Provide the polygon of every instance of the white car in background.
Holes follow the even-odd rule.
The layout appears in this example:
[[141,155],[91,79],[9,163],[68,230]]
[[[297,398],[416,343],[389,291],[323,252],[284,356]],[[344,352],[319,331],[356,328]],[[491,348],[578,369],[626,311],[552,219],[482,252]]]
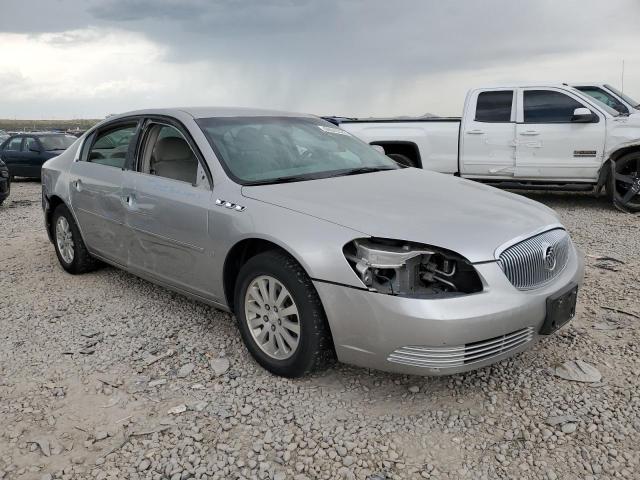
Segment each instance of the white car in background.
[[631,114],[640,114],[640,102],[634,99],[610,85],[605,83],[577,83],[571,85],[576,89],[596,99],[624,115]]

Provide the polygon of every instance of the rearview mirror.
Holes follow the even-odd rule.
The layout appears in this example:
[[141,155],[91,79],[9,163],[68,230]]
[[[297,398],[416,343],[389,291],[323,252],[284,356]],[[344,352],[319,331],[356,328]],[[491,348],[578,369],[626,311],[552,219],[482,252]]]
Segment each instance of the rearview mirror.
[[383,146],[379,145],[371,145],[372,147],[373,148],[384,155],[385,154],[385,150]]
[[588,108],[583,107],[575,109],[572,116],[571,121],[577,123],[588,123],[594,121],[594,115]]

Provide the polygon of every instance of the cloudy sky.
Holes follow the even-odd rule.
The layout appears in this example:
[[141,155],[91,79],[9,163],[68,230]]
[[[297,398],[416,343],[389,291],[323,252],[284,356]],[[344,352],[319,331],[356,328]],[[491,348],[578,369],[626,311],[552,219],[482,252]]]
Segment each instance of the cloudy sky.
[[500,0],[103,0],[0,0],[0,118],[98,118],[108,114],[146,107],[194,105],[225,105],[250,106],[342,115],[460,114],[466,90],[470,87],[514,81],[606,81],[620,88],[622,59],[626,62],[625,92],[640,99],[640,3],[636,0],[536,0],[528,1]]

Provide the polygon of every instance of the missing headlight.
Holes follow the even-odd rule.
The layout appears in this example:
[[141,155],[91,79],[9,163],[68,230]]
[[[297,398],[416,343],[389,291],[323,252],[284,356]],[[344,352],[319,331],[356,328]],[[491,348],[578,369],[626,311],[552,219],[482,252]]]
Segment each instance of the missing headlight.
[[356,239],[344,247],[344,254],[352,268],[369,290],[392,295],[423,297],[474,293],[482,290],[482,283],[473,266],[461,256],[452,252],[428,246],[395,240],[372,238]]

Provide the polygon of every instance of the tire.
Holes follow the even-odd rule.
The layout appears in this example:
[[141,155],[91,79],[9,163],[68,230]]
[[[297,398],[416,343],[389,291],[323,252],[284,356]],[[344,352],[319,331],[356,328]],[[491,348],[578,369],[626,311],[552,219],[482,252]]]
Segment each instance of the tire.
[[[309,277],[301,266],[288,254],[274,249],[251,257],[240,269],[234,294],[235,313],[242,338],[250,353],[261,366],[272,373],[284,377],[295,378],[326,367],[333,357],[332,341],[329,331],[323,307],[316,291]],[[265,299],[261,293],[262,289],[257,287],[261,283],[268,289],[273,285],[273,297],[266,295],[267,299],[262,306],[255,300]],[[295,315],[281,317],[277,307],[280,306],[280,312],[292,310],[291,305],[297,309]],[[298,343],[294,348],[287,349],[292,339]],[[298,328],[297,336],[291,328],[297,324]],[[251,315],[252,327],[247,322],[247,315]],[[278,349],[268,353],[269,345]],[[280,293],[285,297],[280,304]],[[282,287],[278,293],[277,284]]]
[[[99,264],[98,260],[94,259],[87,250],[73,217],[65,205],[58,205],[54,211],[51,224],[53,241],[56,254],[61,265],[68,273],[75,274],[80,274],[89,272],[96,269]],[[71,258],[61,245],[69,245],[68,240],[71,242]],[[68,227],[68,231],[64,231],[65,222]],[[58,234],[65,237],[59,241]]]
[[611,198],[615,207],[627,213],[633,213],[640,212],[640,152],[632,152],[620,158],[612,164],[611,171],[606,186],[607,195]]
[[387,154],[387,156],[396,162],[407,167],[417,167],[417,165],[413,160],[406,156],[401,154],[389,153],[391,154]]

